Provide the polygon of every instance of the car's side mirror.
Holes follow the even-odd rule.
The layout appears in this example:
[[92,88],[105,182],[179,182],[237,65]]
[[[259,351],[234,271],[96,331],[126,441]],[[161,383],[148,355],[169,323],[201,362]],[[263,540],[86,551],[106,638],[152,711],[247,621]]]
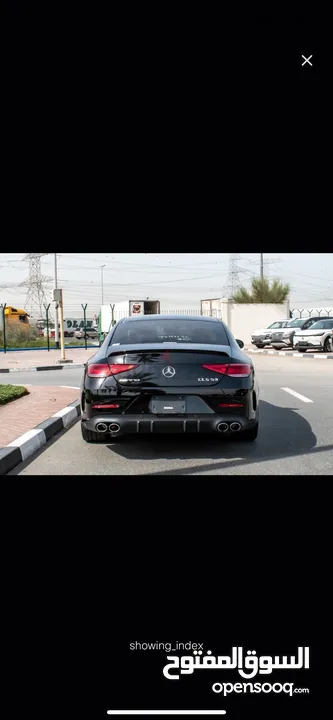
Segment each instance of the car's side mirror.
[[244,348],[244,342],[242,340],[236,339],[236,341],[241,349]]

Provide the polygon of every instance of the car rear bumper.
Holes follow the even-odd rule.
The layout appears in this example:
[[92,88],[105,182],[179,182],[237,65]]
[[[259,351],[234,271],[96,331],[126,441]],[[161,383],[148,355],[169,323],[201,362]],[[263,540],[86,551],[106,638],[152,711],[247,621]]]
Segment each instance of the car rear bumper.
[[[137,415],[112,415],[108,416],[104,414],[82,421],[86,429],[95,432],[100,432],[101,423],[107,428],[102,430],[102,433],[106,435],[118,436],[128,434],[154,434],[173,433],[177,434],[220,433],[223,431],[218,429],[219,423],[226,423],[228,427],[226,434],[249,429],[257,424],[258,419],[249,419],[243,416],[232,414],[203,414],[199,416],[192,416],[188,415],[180,416],[163,416],[151,415],[147,416]],[[240,424],[240,428],[234,431],[229,427],[234,423]],[[111,426],[115,426],[119,425],[119,430],[112,432]]]

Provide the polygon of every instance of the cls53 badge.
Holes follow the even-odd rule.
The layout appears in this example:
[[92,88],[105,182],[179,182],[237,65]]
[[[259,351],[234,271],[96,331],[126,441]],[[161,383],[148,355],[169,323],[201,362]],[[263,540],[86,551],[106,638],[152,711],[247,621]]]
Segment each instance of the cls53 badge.
[[216,382],[220,379],[216,377],[214,378],[198,378],[198,382]]

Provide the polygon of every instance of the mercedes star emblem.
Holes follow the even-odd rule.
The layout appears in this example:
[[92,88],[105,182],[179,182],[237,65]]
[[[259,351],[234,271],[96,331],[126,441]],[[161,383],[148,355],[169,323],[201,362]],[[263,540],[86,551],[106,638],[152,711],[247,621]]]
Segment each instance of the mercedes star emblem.
[[162,370],[162,374],[167,378],[173,378],[176,373],[175,369],[169,365]]

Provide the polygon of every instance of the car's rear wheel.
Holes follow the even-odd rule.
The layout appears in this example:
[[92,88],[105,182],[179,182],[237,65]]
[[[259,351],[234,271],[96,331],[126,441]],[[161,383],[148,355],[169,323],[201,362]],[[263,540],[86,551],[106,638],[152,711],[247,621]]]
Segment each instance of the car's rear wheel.
[[255,346],[259,349],[265,348],[264,347],[264,345],[263,344],[259,344],[255,343]]
[[306,349],[301,348],[297,348],[298,352],[302,353],[307,351],[306,350]]
[[246,441],[251,442],[256,440],[258,434],[259,424],[258,422],[256,425],[247,430],[241,432],[241,433],[237,434],[237,439],[238,437],[240,441]]
[[103,433],[99,433],[91,431],[86,428],[82,422],[81,424],[81,432],[83,440],[84,440],[89,443],[97,442],[101,442],[106,439],[107,435]]
[[330,338],[326,338],[323,349],[324,352],[330,352],[332,350],[332,346]]

